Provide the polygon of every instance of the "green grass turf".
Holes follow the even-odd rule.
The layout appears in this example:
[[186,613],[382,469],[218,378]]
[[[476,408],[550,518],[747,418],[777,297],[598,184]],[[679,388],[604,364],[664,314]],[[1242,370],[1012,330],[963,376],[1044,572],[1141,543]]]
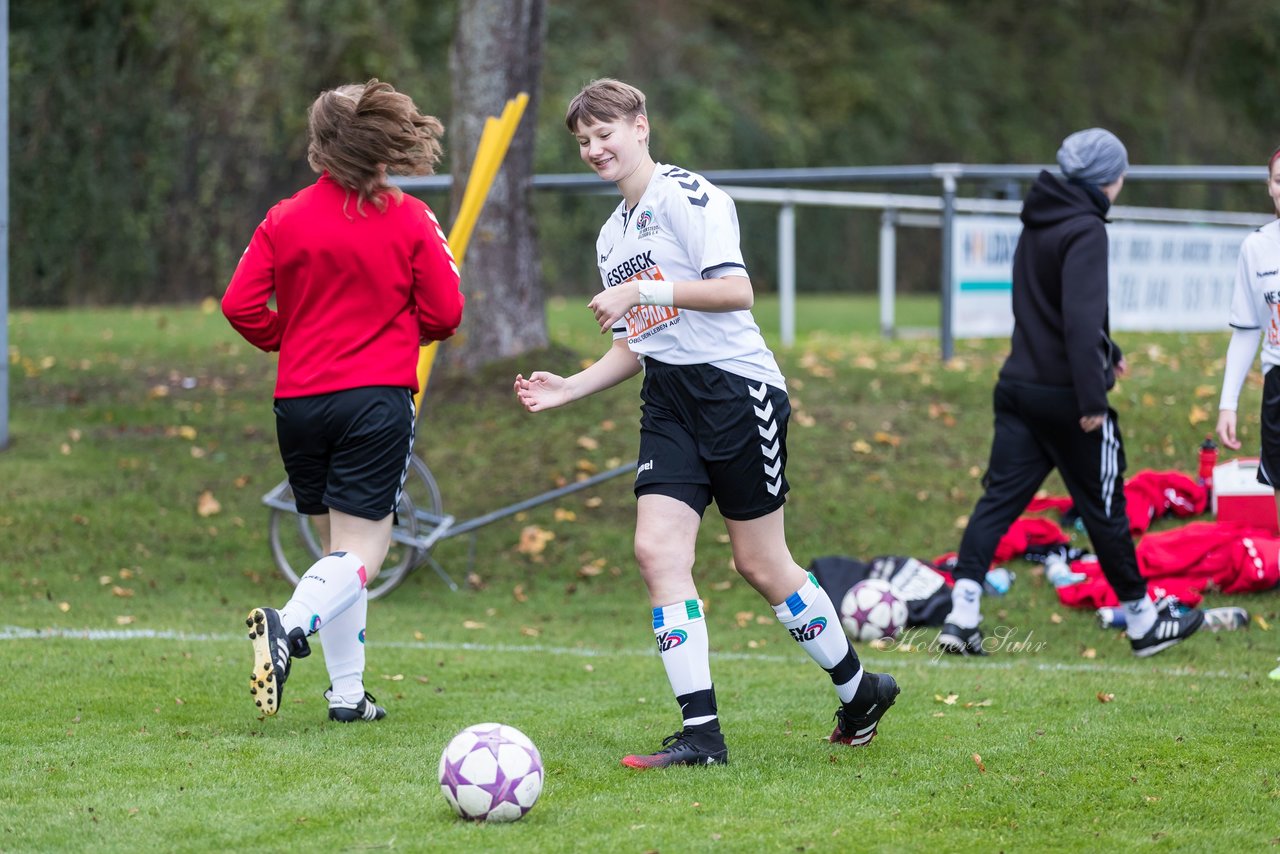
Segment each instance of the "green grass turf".
[[[696,573],[708,608],[716,685],[732,757],[729,767],[636,773],[617,764],[621,754],[653,748],[679,724],[648,625],[647,600],[630,558],[633,505],[625,477],[438,544],[433,554],[464,586],[453,594],[424,566],[370,608],[368,687],[391,712],[380,725],[330,726],[321,694],[327,682],[319,655],[297,664],[278,717],[258,720],[243,686],[251,658],[240,627],[248,607],[283,604],[289,589],[271,565],[261,495],[281,479],[270,409],[273,360],[239,341],[215,311],[187,308],[12,313],[10,331],[11,447],[0,456],[0,594],[5,612],[0,631],[0,851],[447,850],[789,851],[1255,850],[1280,843],[1279,684],[1267,680],[1280,640],[1259,621],[1245,631],[1204,635],[1147,661],[1134,660],[1120,634],[1098,630],[1089,614],[1065,610],[1033,566],[1017,562],[1012,593],[987,602],[987,625],[1010,633],[998,653],[983,661],[938,660],[919,635],[912,650],[861,650],[870,668],[894,672],[904,691],[871,747],[856,751],[825,744],[836,702],[827,681],[779,628],[770,610],[734,573],[714,509],[702,529]],[[951,364],[939,364],[936,340],[879,341],[875,301],[812,297],[800,302],[800,345],[778,353],[792,388],[789,543],[801,564],[822,554],[932,556],[955,548],[990,446],[990,392],[1004,342],[959,342]],[[511,399],[510,376],[542,367],[566,373],[605,348],[585,309],[558,302],[549,311],[556,348],[464,378],[434,378],[417,445],[439,482],[447,512],[468,519],[634,455],[637,389],[632,383],[561,411],[529,417]],[[1132,473],[1144,468],[1191,470],[1214,408],[1227,335],[1123,335],[1133,372],[1115,393]],[[461,727],[494,719],[520,727],[539,745],[549,773],[540,804],[513,826],[478,826],[456,820],[437,790],[436,767],[441,748]],[[1209,598],[1208,604],[1240,604],[1274,627],[1280,594]],[[1256,442],[1257,379],[1244,392],[1242,434]],[[898,310],[904,326],[928,324],[937,313],[924,301]],[[540,552],[519,548],[526,527],[554,535]],[[776,306],[764,299],[756,312],[775,345]]]

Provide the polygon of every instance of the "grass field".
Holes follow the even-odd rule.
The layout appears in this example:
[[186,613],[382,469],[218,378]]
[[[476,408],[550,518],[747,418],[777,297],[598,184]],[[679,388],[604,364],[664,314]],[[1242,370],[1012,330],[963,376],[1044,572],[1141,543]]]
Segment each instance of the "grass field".
[[[987,605],[987,627],[1007,630],[1009,642],[986,661],[940,660],[925,650],[861,650],[870,668],[894,672],[904,691],[869,749],[834,748],[825,742],[836,703],[828,682],[735,573],[714,509],[703,528],[696,574],[708,609],[716,684],[732,762],[721,768],[635,773],[617,763],[623,753],[654,748],[679,722],[653,643],[646,596],[630,559],[633,501],[625,477],[439,544],[433,554],[464,586],[453,594],[424,566],[370,609],[368,687],[390,711],[380,725],[339,727],[326,721],[320,656],[297,663],[279,716],[259,720],[243,688],[250,657],[241,622],[250,606],[283,604],[290,590],[271,565],[262,495],[282,478],[270,412],[273,360],[242,343],[211,307],[11,313],[11,447],[0,455],[0,675],[0,851],[402,850],[407,851],[1238,851],[1280,845],[1280,685],[1265,678],[1280,651],[1280,594],[1208,598],[1208,605],[1241,604],[1259,618],[1247,631],[1202,635],[1151,660],[1134,660],[1120,634],[1098,630],[1090,614],[1065,610],[1033,566],[1017,562],[1012,593]],[[823,554],[932,556],[956,548],[990,445],[990,392],[1004,342],[958,342],[956,359],[941,365],[935,339],[879,340],[875,302],[815,297],[800,302],[800,345],[779,353],[793,398],[788,539],[801,564]],[[514,404],[509,383],[516,370],[571,370],[604,348],[584,308],[558,301],[550,310],[555,348],[465,378],[434,377],[417,445],[441,485],[446,511],[465,519],[634,457],[637,387],[632,383],[558,412],[529,417]],[[1191,470],[1214,411],[1227,335],[1121,335],[1133,373],[1111,397],[1124,429],[1131,474],[1144,468]],[[435,782],[439,750],[463,726],[492,719],[518,726],[539,745],[548,773],[541,801],[525,820],[504,827],[455,820]],[[1256,442],[1259,386],[1253,377],[1242,401],[1242,434]],[[902,326],[931,325],[937,308],[924,300],[899,305]],[[776,331],[776,306],[764,300],[756,311],[768,336]]]

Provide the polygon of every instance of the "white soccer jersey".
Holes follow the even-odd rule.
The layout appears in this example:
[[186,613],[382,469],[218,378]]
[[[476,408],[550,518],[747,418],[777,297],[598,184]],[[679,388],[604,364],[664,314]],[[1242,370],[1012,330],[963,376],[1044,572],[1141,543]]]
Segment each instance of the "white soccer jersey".
[[1247,237],[1241,246],[1229,320],[1231,326],[1240,329],[1262,329],[1262,360],[1264,372],[1273,366],[1280,365],[1280,220],[1276,220],[1256,230]]
[[[701,176],[671,165],[657,164],[649,184],[636,206],[628,212],[625,199],[601,229],[597,243],[598,265],[605,288],[635,280],[696,281],[746,273],[740,247],[738,220],[732,199]],[[750,311],[706,312],[671,307],[642,305],[633,308],[613,330],[615,338],[624,337],[633,353],[675,365],[708,364],[758,382],[762,381],[785,390],[785,380]]]

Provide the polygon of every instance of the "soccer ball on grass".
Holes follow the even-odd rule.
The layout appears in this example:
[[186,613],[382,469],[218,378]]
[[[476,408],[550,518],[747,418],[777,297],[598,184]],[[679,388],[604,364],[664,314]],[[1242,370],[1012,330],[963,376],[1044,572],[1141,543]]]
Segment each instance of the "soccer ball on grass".
[[870,578],[857,583],[844,595],[840,608],[841,623],[852,641],[871,642],[885,638],[896,639],[906,626],[908,615],[906,604],[900,593],[886,580]]
[[444,797],[461,818],[479,821],[508,822],[518,820],[533,807],[542,790],[544,771],[539,752],[530,739],[514,727],[496,723],[484,723],[468,727],[456,735],[445,748],[439,761],[439,780]]

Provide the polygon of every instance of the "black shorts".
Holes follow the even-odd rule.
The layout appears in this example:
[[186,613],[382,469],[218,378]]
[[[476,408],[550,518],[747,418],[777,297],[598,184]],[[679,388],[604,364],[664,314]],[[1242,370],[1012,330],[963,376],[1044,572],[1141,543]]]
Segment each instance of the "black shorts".
[[791,409],[785,391],[705,364],[685,366],[668,365],[646,357],[642,391],[641,433],[635,493],[662,493],[685,502],[701,514],[712,499],[725,519],[744,521],[764,516],[783,506],[789,486],[785,478],[787,424]]
[[1280,487],[1280,369],[1273,368],[1266,371],[1264,378],[1261,412],[1261,450],[1257,477],[1258,481],[1275,489]]
[[357,517],[379,521],[396,510],[406,476],[414,442],[415,414],[412,392],[404,387],[365,387],[306,397],[276,399],[274,407],[280,451],[299,513],[319,516],[333,509]]

